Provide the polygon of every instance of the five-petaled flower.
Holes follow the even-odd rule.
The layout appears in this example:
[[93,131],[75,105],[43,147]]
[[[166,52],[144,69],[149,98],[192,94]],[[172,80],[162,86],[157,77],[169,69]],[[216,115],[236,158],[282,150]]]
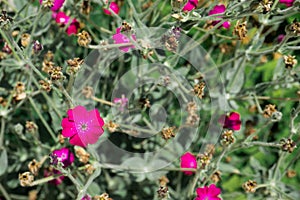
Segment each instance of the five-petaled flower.
[[68,148],[64,147],[63,148],[55,150],[50,154],[51,157],[53,162],[55,163],[51,163],[55,165],[56,165],[58,160],[59,161],[62,163],[63,163],[63,167],[67,167],[73,163],[74,161],[74,157],[75,159],[74,155]]
[[[208,15],[222,14],[224,13],[226,9],[225,5],[222,4],[214,6],[214,8],[213,9],[209,11]],[[222,25],[224,28],[228,29],[230,27],[230,23],[229,21],[225,21]],[[213,25],[215,25],[219,23],[221,21],[213,21]],[[221,16],[218,16],[218,18],[221,18]]]
[[194,9],[198,6],[198,0],[188,0],[188,1],[183,8],[182,11],[190,11]]
[[201,188],[197,188],[196,190],[197,196],[194,200],[221,200],[221,198],[217,196],[221,193],[221,189],[215,186],[215,184],[211,184],[210,186],[205,186]]
[[[112,39],[115,41],[115,44],[124,44],[129,43],[131,42],[127,35],[121,33],[121,27],[120,27],[116,29],[116,34],[114,34]],[[130,48],[135,48],[135,46],[133,45],[128,45],[124,47],[120,47],[118,48],[124,52],[128,52]],[[135,34],[132,34],[131,36],[133,40],[136,40],[136,38]]]
[[57,13],[53,12],[52,15],[53,18],[55,19],[56,23],[63,27],[69,24],[69,26],[67,27],[66,32],[68,35],[77,34],[78,30],[80,27],[80,25],[78,21],[74,18],[70,24],[69,23],[70,17],[71,16],[67,16],[64,12],[59,12]]
[[[180,159],[181,159],[181,168],[188,168],[197,169],[197,161],[195,156],[189,152],[188,152],[183,155],[182,155]],[[182,171],[187,175],[191,175],[195,172],[191,171]]]
[[69,109],[67,112],[68,116],[62,120],[62,135],[65,137],[69,137],[70,139],[70,143],[73,145],[82,146],[80,147],[85,147],[89,144],[93,144],[97,142],[99,137],[103,134],[103,128],[104,122],[102,118],[100,117],[100,113],[95,109],[88,111],[82,106],[78,106],[73,109]]
[[223,125],[223,128],[225,128],[233,130],[240,130],[241,125],[240,114],[236,112],[232,112],[228,115],[222,115],[219,119],[219,123]]

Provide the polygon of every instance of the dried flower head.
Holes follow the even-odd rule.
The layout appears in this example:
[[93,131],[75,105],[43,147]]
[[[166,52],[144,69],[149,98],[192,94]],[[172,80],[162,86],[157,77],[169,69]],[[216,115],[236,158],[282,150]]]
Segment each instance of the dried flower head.
[[82,89],[82,94],[87,98],[91,98],[94,94],[93,88],[91,86],[87,86]]
[[104,194],[94,196],[93,199],[94,200],[113,200],[113,199],[108,197],[110,196],[106,193],[102,193]]
[[30,186],[31,184],[34,180],[34,176],[29,172],[25,172],[21,174],[19,174],[19,178],[20,184],[22,187]]
[[82,14],[87,15],[89,15],[91,8],[90,4],[90,0],[83,0],[81,6],[81,10],[80,10]]
[[163,44],[166,48],[168,50],[172,52],[176,52],[178,47],[178,43],[179,43],[176,37],[174,36],[176,35],[172,35],[166,34],[164,35],[163,35],[161,40]]
[[5,59],[7,55],[5,52],[0,52],[0,61]]
[[281,147],[282,150],[285,151],[289,151],[287,152],[292,153],[297,146],[296,147],[296,143],[291,139],[289,138],[287,139],[281,139],[280,143]]
[[91,43],[92,39],[88,32],[83,30],[82,32],[77,34],[78,37],[77,41],[80,46],[86,47]]
[[242,186],[244,190],[248,193],[251,192],[249,193],[254,193],[256,190],[257,182],[252,180],[249,180],[242,185]]
[[37,40],[36,40],[33,45],[33,53],[37,54],[41,52],[40,51],[44,50],[43,49],[43,45]]
[[0,16],[0,24],[1,26],[5,26],[10,23],[14,21],[13,20],[10,16],[8,16],[6,11],[2,10],[2,12]]
[[164,128],[161,132],[162,138],[166,140],[170,139],[171,137],[175,137],[175,131],[176,127],[174,126],[172,127]]
[[294,22],[288,26],[287,27],[286,31],[292,35],[296,36],[300,35],[300,22],[296,22],[296,21]]
[[237,36],[239,40],[242,40],[246,38],[247,33],[246,22],[240,23],[240,21],[237,21],[236,25],[235,26],[233,31],[233,35]]
[[263,112],[263,116],[266,118],[270,118],[273,114],[273,113],[277,111],[275,108],[276,106],[271,104],[267,104],[269,105],[266,105],[264,111]]
[[273,5],[274,2],[271,0],[262,0],[259,2],[259,6],[257,10],[263,13],[264,14],[269,13],[267,12],[271,11],[271,9]]
[[148,98],[140,98],[139,100],[139,104],[140,104],[142,108],[150,108],[151,106],[151,104]]
[[205,152],[212,157],[215,152],[215,145],[213,144],[207,144],[205,147]]
[[47,73],[48,73],[52,70],[54,69],[54,63],[52,61],[44,60],[42,64],[43,68],[42,66],[42,71],[46,72]]
[[49,80],[40,80],[39,83],[41,87],[41,89],[42,89],[47,92],[50,92],[52,88],[52,82]]
[[288,56],[284,55],[283,57],[284,57],[285,68],[290,69],[294,67],[297,63],[297,59],[295,59],[295,56],[289,55]]
[[119,127],[119,125],[111,121],[110,121],[103,126],[106,127],[110,133],[112,133],[116,131]]
[[9,54],[13,53],[12,52],[12,50],[9,45],[5,42],[5,43],[2,49],[2,52]]
[[132,33],[132,28],[131,24],[128,23],[124,21],[123,23],[122,21],[122,24],[120,28],[120,32],[123,33],[129,33],[127,34]]
[[30,172],[35,176],[37,176],[40,168],[41,166],[40,162],[39,162],[34,159],[33,160],[29,162],[28,167]]
[[90,155],[88,152],[86,152],[84,148],[77,146],[74,147],[75,151],[75,154],[78,159],[79,157],[79,161],[85,164],[89,161]]
[[228,146],[234,143],[235,141],[235,137],[233,135],[233,131],[231,130],[226,130],[222,133],[220,143],[224,146]]
[[85,167],[85,172],[90,175],[93,174],[94,170],[95,172],[95,167],[91,164],[86,164]]
[[55,67],[49,71],[49,76],[50,74],[51,80],[57,81],[55,80],[60,80],[64,79],[64,76],[62,72],[62,68],[58,66],[56,67]]
[[26,98],[25,85],[25,84],[21,82],[17,82],[14,89],[13,94],[13,99],[16,101],[18,101],[22,100]]
[[21,36],[21,44],[23,47],[27,47],[29,45],[31,36],[29,36],[31,35],[27,33],[23,33]]
[[54,57],[54,55],[52,51],[48,51],[44,56],[44,61],[53,61]]
[[167,198],[169,195],[169,191],[167,186],[160,186],[158,190],[157,191],[158,198],[162,200]]
[[25,130],[32,134],[35,134],[37,131],[38,130],[38,126],[32,121],[26,121],[25,128],[27,129]]
[[211,175],[210,179],[215,183],[219,182],[221,179],[221,173],[219,170],[215,172]]
[[68,66],[67,71],[68,74],[75,74],[80,70],[82,63],[83,65],[84,60],[79,58],[75,58],[73,59],[69,59],[67,62]]
[[197,115],[199,114],[193,113],[189,113],[189,114],[186,120],[186,124],[188,125],[192,125],[193,126],[197,125],[200,119],[201,118]]
[[200,83],[195,84],[193,90],[194,94],[201,99],[202,99],[204,95],[204,91],[205,87],[206,86],[204,82],[200,82]]
[[48,8],[50,8],[54,6],[54,0],[42,0],[42,3],[43,7]]
[[159,185],[161,186],[165,186],[169,183],[169,179],[165,176],[161,176],[163,177],[159,178]]
[[296,176],[297,174],[298,173],[294,170],[289,170],[286,172],[286,176],[289,178],[292,178]]
[[200,164],[201,169],[203,169],[210,164],[210,163],[212,156],[206,153],[202,154],[199,154],[198,156]]
[[61,134],[59,134],[58,137],[59,143],[62,144],[65,142],[65,137]]

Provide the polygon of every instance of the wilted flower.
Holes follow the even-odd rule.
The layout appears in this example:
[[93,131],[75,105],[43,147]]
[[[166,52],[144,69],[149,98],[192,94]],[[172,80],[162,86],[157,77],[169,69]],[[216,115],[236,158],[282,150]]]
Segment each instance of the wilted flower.
[[218,171],[214,172],[210,178],[214,183],[216,183],[220,181],[221,179],[221,173],[218,169]]
[[44,5],[46,7],[50,7],[52,11],[56,11],[60,9],[63,5],[65,1],[66,0],[40,0],[40,4]]
[[32,134],[35,134],[37,131],[38,130],[38,126],[32,121],[26,121],[25,128],[27,129],[25,130]]
[[164,128],[161,132],[163,139],[167,140],[171,138],[171,137],[175,137],[175,131],[176,127],[174,126],[172,127]]
[[67,60],[68,67],[67,69],[67,73],[72,74],[76,74],[79,70],[84,61],[83,59],[77,58],[73,58],[75,59],[71,59]]
[[68,116],[62,120],[62,128],[63,126],[62,134],[64,137],[68,137],[70,138],[70,142],[72,145],[76,145],[80,146],[85,147],[89,144],[93,144],[97,142],[99,137],[102,135],[103,131],[102,126],[103,128],[104,123],[103,119],[100,117],[100,113],[95,109],[88,111],[82,106],[77,106],[73,109],[69,109],[67,112]]
[[13,98],[15,101],[19,101],[24,99],[26,98],[25,85],[25,84],[21,82],[17,82],[14,88],[13,94]]
[[[181,168],[188,168],[197,169],[197,164],[196,157],[194,155],[189,152],[188,152],[183,155],[182,155],[180,159],[181,159]],[[191,171],[182,171],[187,175],[191,175],[195,172]]]
[[256,190],[257,182],[252,180],[249,180],[242,185],[243,189],[247,192],[254,193]]
[[13,53],[12,52],[12,50],[6,42],[5,43],[2,49],[2,52],[9,54]]
[[275,107],[277,106],[270,104],[268,104],[267,106],[266,104],[264,111],[263,112],[263,116],[266,118],[270,118],[273,114],[274,113],[277,111]]
[[222,115],[219,119],[219,123],[223,125],[223,128],[225,128],[233,130],[240,130],[241,124],[240,116],[239,113],[235,112],[232,112],[228,115]]
[[51,81],[47,80],[40,80],[39,83],[41,87],[41,89],[45,90],[46,92],[50,92],[52,88],[52,84]]
[[30,39],[31,38],[30,34],[26,33],[23,33],[21,36],[21,44],[23,47],[27,47],[29,45]]
[[77,34],[78,37],[77,41],[80,46],[86,47],[91,43],[92,39],[88,32],[83,30],[82,32]]
[[221,192],[221,189],[215,186],[217,185],[214,184],[210,184],[212,185],[201,187],[202,188],[198,188],[196,189],[197,197],[193,200],[222,200],[220,199],[222,198],[218,197]]
[[[214,6],[214,8],[213,9],[209,11],[208,15],[222,14],[225,13],[226,9],[225,5],[222,4]],[[227,29],[230,27],[230,23],[231,22],[227,21],[223,23],[222,26]],[[221,21],[213,21],[212,24],[215,25],[219,23]],[[218,18],[221,18],[221,16],[218,16]]]
[[[57,170],[52,168],[52,167],[49,168],[44,170],[44,177],[49,177],[49,176],[62,174],[61,172]],[[66,176],[61,175],[63,176],[60,176],[57,178],[48,182],[51,184],[58,185],[62,183],[65,177]]]
[[19,178],[20,184],[22,187],[30,186],[31,184],[34,180],[34,176],[29,172],[25,172],[21,174],[19,174]]
[[[120,9],[117,3],[115,2],[111,2],[109,6],[109,7],[114,13],[118,15]],[[107,9],[103,8],[104,13],[108,15],[112,15],[109,9]]]
[[105,124],[105,126],[108,130],[111,134],[112,133],[116,131],[119,127],[120,126],[112,121],[109,121],[109,122]]
[[76,146],[74,147],[75,151],[75,154],[78,159],[79,157],[79,161],[85,164],[89,161],[90,155],[89,153],[85,151],[85,149],[81,147]]
[[246,22],[240,23],[240,21],[237,21],[236,26],[235,26],[233,31],[233,35],[236,35],[240,41],[241,40],[242,40],[246,38],[247,33]]
[[198,0],[188,0],[188,1],[183,8],[182,11],[190,11],[194,9],[198,6]]
[[[53,160],[57,159],[59,162],[63,163],[63,167],[67,167],[71,165],[74,161],[74,155],[68,148],[64,147],[60,149],[58,149],[53,151],[50,156],[55,157]],[[57,165],[57,163],[52,163],[53,165]],[[56,162],[55,160],[54,162]]]
[[210,164],[212,156],[212,155],[205,152],[204,154],[200,154],[198,155],[199,161],[201,165],[201,167],[200,165],[201,169],[203,169]]
[[49,70],[48,72],[51,78],[51,80],[61,80],[65,77],[64,76],[62,72],[62,68],[58,66],[56,67],[55,67]]
[[290,69],[294,67],[297,63],[297,59],[295,59],[295,56],[289,55],[285,56],[287,55],[282,56],[284,57],[285,68]]
[[224,146],[228,146],[234,143],[235,141],[235,139],[233,135],[233,131],[231,130],[226,130],[222,133],[221,138],[221,144]]
[[90,0],[83,0],[81,6],[81,13],[87,15],[89,15],[91,8],[90,4]]
[[[113,43],[118,44],[130,43],[131,42],[127,35],[121,33],[124,32],[129,33],[130,35],[130,31],[126,30],[124,30],[125,27],[123,22],[122,26],[116,29],[116,34],[114,34],[112,38],[115,42]],[[124,52],[128,52],[130,48],[135,48],[135,46],[133,45],[129,45],[124,47],[119,47],[120,50]],[[131,34],[130,36],[131,36],[133,40],[136,40],[136,38],[135,34]]]
[[94,170],[95,172],[95,167],[91,164],[87,164],[86,163],[85,168],[86,173],[90,175],[93,174]]
[[205,82],[202,82],[195,84],[193,90],[194,94],[201,99],[203,98],[204,94],[204,90],[206,85]]
[[281,139],[280,143],[281,145],[281,149],[284,151],[289,151],[287,152],[292,153],[297,146],[296,147],[296,143],[291,139],[289,138],[287,139]]
[[40,43],[38,40],[36,40],[33,45],[33,51],[36,55],[37,54],[42,50],[43,50],[43,45],[41,44]]
[[29,162],[28,166],[29,170],[33,175],[37,176],[39,170],[41,166],[40,162],[36,161],[34,158],[33,160]]

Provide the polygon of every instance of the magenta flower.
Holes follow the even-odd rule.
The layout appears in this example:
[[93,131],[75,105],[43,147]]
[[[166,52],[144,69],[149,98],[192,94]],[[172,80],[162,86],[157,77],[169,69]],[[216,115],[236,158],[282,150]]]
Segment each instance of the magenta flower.
[[[52,11],[56,11],[60,9],[63,5],[65,1],[66,0],[54,0],[54,4],[51,8]],[[43,0],[40,0],[40,4],[42,4]]]
[[90,196],[89,195],[85,195],[85,196],[80,199],[82,200],[92,200]]
[[[56,23],[63,27],[69,23],[70,17],[68,16],[63,12],[59,12],[57,13],[53,12],[52,17],[55,19]],[[80,26],[79,22],[75,19],[74,18],[68,27],[67,26],[66,32],[68,35],[77,34],[78,30]]]
[[213,184],[212,183],[209,187],[205,186],[201,188],[197,188],[196,190],[197,196],[194,200],[221,200],[221,198],[217,196],[221,193],[221,192],[220,188],[218,188]]
[[294,1],[295,0],[279,0],[280,3],[284,4],[288,7],[291,7],[293,5]]
[[[222,14],[224,13],[226,9],[225,5],[221,4],[222,5],[216,5],[213,9],[209,11],[208,15]],[[222,25],[224,28],[228,29],[230,27],[230,23],[229,21],[225,21]],[[213,21],[213,25],[215,25],[219,23],[221,21]],[[218,18],[221,18],[221,16],[218,16]]]
[[[109,6],[110,9],[116,14],[118,14],[120,9],[117,3],[115,2],[111,2]],[[107,9],[103,8],[104,13],[108,15],[112,15],[109,9]]]
[[277,42],[280,43],[282,42],[285,37],[285,35],[284,34],[280,34],[277,38]]
[[[181,159],[181,168],[190,168],[197,169],[197,162],[195,156],[193,155],[189,152],[188,152],[183,155],[182,155],[180,159]],[[191,175],[195,172],[191,171],[182,171],[187,175]]]
[[103,128],[104,122],[99,113],[98,110],[94,109],[90,111],[88,111],[82,106],[78,106],[73,109],[69,109],[67,112],[68,116],[62,120],[62,135],[65,137],[69,137],[70,139],[70,143],[73,145],[77,145],[82,147],[86,147],[89,144],[93,144],[97,142],[99,137],[103,134]]
[[121,111],[123,111],[128,102],[128,98],[124,97],[126,96],[124,95],[123,94],[121,98],[114,98],[113,102],[118,105],[119,105],[120,112]]
[[240,130],[241,124],[240,116],[239,113],[235,112],[232,112],[228,115],[222,115],[219,119],[219,123],[223,125],[223,129],[224,128],[235,130]]
[[[115,41],[115,44],[120,44],[129,43],[131,42],[129,38],[125,35],[121,33],[121,27],[120,27],[116,29],[116,34],[114,34],[112,39]],[[128,52],[130,48],[135,48],[135,46],[133,45],[129,45],[124,47],[120,47],[118,48],[124,52]],[[134,40],[136,40],[136,38],[135,34],[133,34],[131,35]]]
[[[55,169],[51,168],[49,169],[45,169],[44,172],[44,177],[48,177],[53,175],[57,175],[61,174],[61,172]],[[59,177],[53,180],[49,181],[50,184],[58,185],[62,183],[65,177],[66,176],[59,176]]]
[[182,11],[190,11],[194,9],[198,6],[198,0],[188,0],[188,1],[183,8]]
[[[56,160],[61,162],[65,165],[62,167],[67,167],[73,163],[74,161],[74,157],[75,159],[74,155],[68,148],[64,147],[60,149],[58,149],[53,151],[50,156],[51,156],[53,161],[56,162]],[[58,163],[51,163],[55,165]]]

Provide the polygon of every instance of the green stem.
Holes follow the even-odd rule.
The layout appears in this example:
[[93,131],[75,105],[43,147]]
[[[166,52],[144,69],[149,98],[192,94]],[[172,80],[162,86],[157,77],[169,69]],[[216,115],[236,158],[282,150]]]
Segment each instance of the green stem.
[[42,114],[41,114],[34,101],[30,96],[29,99],[29,100],[32,106],[41,120],[43,124],[47,130],[50,134],[52,138],[56,143],[57,139],[54,133],[46,121]]
[[1,183],[0,184],[0,190],[1,192],[4,196],[6,200],[11,200],[10,196],[9,195]]

